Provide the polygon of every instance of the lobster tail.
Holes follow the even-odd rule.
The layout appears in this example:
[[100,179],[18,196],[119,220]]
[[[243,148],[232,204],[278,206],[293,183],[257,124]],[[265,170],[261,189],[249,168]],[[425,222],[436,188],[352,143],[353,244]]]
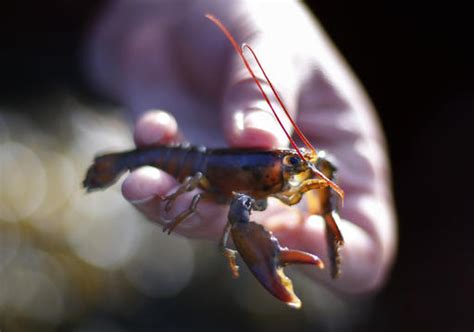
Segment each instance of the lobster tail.
[[87,172],[86,177],[83,182],[83,187],[89,192],[98,189],[104,189],[110,186],[116,182],[121,174],[127,170],[127,166],[123,159],[126,158],[126,154],[120,153],[114,153],[101,156],[95,158],[94,163],[89,168]]

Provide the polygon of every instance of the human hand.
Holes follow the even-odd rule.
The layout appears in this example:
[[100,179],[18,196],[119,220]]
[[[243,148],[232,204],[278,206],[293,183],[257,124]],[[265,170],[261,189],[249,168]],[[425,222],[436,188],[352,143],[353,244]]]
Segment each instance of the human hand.
[[[245,41],[255,49],[269,76],[302,130],[318,149],[325,149],[335,157],[339,172],[339,183],[346,193],[344,208],[340,212],[342,219],[340,227],[345,239],[341,279],[329,282],[328,272],[312,271],[313,276],[344,292],[354,293],[372,290],[381,285],[392,263],[396,246],[396,230],[390,190],[390,177],[383,136],[371,105],[358,83],[306,8],[299,3],[290,1],[269,5],[262,2],[243,1],[223,2],[203,1],[199,2],[131,1],[114,1],[105,11],[91,35],[89,72],[98,86],[129,108],[135,120],[135,141],[138,148],[183,140],[214,147],[218,146],[275,148],[287,145],[287,140],[239,58],[223,35],[204,15],[209,12],[220,18],[239,41]],[[289,207],[270,199],[268,211],[252,214],[253,219],[271,229],[284,245],[326,257],[326,244],[323,219],[306,215],[306,223],[300,223],[296,207]],[[124,196],[151,220],[159,222],[165,214],[159,198],[174,191],[179,183],[167,173],[152,167],[145,167],[132,172],[122,186]],[[190,237],[219,239],[226,222],[227,207],[202,200],[196,213],[177,227],[175,232]],[[193,193],[180,196],[169,215],[173,215],[188,207]],[[160,109],[160,112],[144,112],[151,109]]]

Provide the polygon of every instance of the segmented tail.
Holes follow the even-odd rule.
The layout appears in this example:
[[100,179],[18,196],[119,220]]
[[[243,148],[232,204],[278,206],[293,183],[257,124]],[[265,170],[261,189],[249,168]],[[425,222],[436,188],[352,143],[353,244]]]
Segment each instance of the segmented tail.
[[88,192],[99,189],[104,189],[110,186],[116,182],[120,176],[122,174],[128,169],[123,160],[125,153],[112,153],[104,155],[95,158],[94,163],[89,168],[87,172],[86,177],[83,182],[83,186]]

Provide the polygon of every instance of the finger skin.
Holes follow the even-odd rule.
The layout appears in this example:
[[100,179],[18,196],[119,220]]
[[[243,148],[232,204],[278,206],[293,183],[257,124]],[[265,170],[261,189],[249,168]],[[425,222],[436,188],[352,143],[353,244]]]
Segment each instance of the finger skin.
[[141,116],[135,124],[134,139],[137,147],[148,147],[163,144],[168,144],[178,139],[178,127],[175,118],[170,114],[164,111],[156,110],[148,111]]
[[[134,171],[127,177],[122,186],[122,193],[127,200],[150,220],[159,224],[163,225],[172,218],[187,208],[197,191],[186,193],[177,198],[170,211],[165,211],[164,205],[162,201],[163,197],[175,191],[178,184],[176,180],[165,172],[153,167],[145,166]],[[221,235],[226,221],[226,213],[227,207],[223,205],[218,205],[212,202],[201,201],[198,206],[198,212],[185,220],[179,225],[173,233],[179,234],[192,238],[218,239]]]
[[[318,58],[309,59],[309,64],[314,70],[307,72],[303,79],[304,83],[299,100],[299,113],[298,124],[312,142],[318,147],[327,151],[331,156],[338,170],[337,174],[338,182],[345,192],[344,206],[340,211],[341,217],[357,228],[350,228],[343,234],[345,239],[351,236],[357,237],[358,231],[364,231],[367,241],[355,241],[356,245],[346,244],[343,255],[355,258],[357,252],[360,256],[361,265],[366,268],[351,269],[349,274],[364,270],[367,286],[360,289],[375,289],[383,285],[389,274],[397,249],[397,228],[390,181],[391,175],[384,136],[373,106],[361,85],[325,35],[321,32],[318,36],[308,37],[308,53],[318,52]],[[312,18],[306,15],[307,21],[312,22]],[[305,20],[302,16],[301,23]],[[372,257],[368,262],[367,257]]]
[[[316,280],[322,282],[331,288],[347,294],[358,294],[373,291],[382,285],[385,275],[383,271],[384,267],[377,252],[377,245],[365,230],[349,221],[343,220],[339,223],[339,227],[344,236],[344,245],[342,249],[342,255],[341,276],[337,279],[332,279],[327,269],[321,270],[303,267],[303,271]],[[324,220],[319,216],[310,216],[306,215],[303,222],[291,207],[286,210],[282,208],[282,212],[262,219],[257,212],[253,214],[254,218],[266,226],[279,240],[282,246],[315,254],[322,259],[327,267],[329,262],[325,232]]]
[[172,177],[166,173],[156,168],[149,166],[145,166],[133,171],[125,180],[122,185],[122,193],[125,198],[133,204],[143,204],[157,197],[162,197],[177,185],[177,181]]
[[[176,190],[179,184],[177,180],[162,170],[149,166],[145,166],[131,172],[122,184],[122,192],[124,197],[149,219],[162,225],[167,221],[187,208],[196,192],[184,194],[177,199],[170,212],[166,212],[162,203],[162,198]],[[176,122],[173,116],[163,111],[148,111],[139,118],[136,124],[134,137],[137,147],[148,147],[182,141]],[[193,215],[176,228],[176,233],[190,237],[209,238],[215,239],[219,237],[225,221],[225,217],[220,217],[221,222],[210,223],[202,221],[217,219],[216,214],[223,214],[223,206],[216,206],[212,203],[200,202],[199,207],[199,215]],[[204,218],[201,216],[209,216]]]

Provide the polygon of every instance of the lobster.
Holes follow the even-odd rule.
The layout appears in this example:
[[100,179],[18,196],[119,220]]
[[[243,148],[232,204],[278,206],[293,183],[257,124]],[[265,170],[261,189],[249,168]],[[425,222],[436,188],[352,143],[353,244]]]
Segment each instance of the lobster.
[[[174,176],[181,184],[175,192],[163,198],[165,205],[165,211],[169,211],[177,197],[198,188],[200,192],[194,195],[189,207],[164,224],[163,231],[170,233],[197,210],[199,201],[206,199],[221,204],[230,204],[228,218],[219,247],[223,254],[227,258],[233,277],[239,277],[236,255],[238,252],[258,281],[275,297],[293,307],[300,308],[301,302],[293,291],[292,281],[283,273],[283,267],[289,264],[310,264],[322,269],[324,265],[321,259],[309,253],[281,247],[277,239],[261,225],[249,220],[251,211],[262,211],[266,209],[268,197],[273,197],[288,205],[294,205],[300,202],[305,193],[310,192],[308,200],[310,213],[321,215],[325,222],[329,257],[332,277],[337,278],[340,274],[341,258],[340,250],[343,245],[343,238],[338,226],[338,195],[342,200],[345,194],[335,181],[336,169],[328,159],[323,151],[317,152],[294,122],[251,47],[244,43],[241,48],[224,25],[214,16],[207,13],[206,17],[216,24],[229,40],[239,55],[292,145],[292,149],[253,149],[235,148],[212,149],[188,144],[166,145],[108,154],[96,157],[87,172],[83,185],[89,191],[106,188],[116,182],[123,172],[147,165],[157,167]],[[268,97],[243,53],[244,48],[250,51],[275,96],[306,148],[299,148],[282,124]],[[236,251],[226,247],[230,234]]]

